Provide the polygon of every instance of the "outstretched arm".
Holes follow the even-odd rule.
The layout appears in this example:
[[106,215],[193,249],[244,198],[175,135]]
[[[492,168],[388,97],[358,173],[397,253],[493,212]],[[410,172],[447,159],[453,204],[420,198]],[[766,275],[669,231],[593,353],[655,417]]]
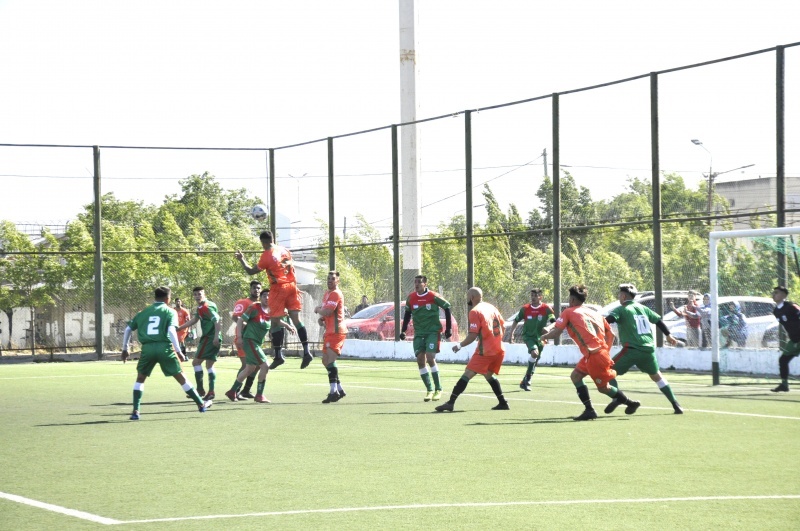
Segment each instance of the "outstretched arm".
[[245,261],[243,253],[238,249],[235,254],[235,258],[239,261],[245,271],[246,272],[251,275],[254,275],[261,271],[257,266],[251,266]]

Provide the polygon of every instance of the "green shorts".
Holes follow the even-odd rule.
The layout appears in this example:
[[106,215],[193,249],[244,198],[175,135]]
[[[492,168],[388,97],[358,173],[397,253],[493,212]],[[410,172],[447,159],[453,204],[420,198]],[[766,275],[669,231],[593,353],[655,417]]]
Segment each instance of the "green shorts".
[[543,349],[543,344],[541,343],[539,338],[527,338],[523,336],[523,339],[527,347],[528,353],[530,353],[535,346],[540,356]]
[[650,350],[635,349],[629,348],[626,344],[613,358],[614,364],[613,368],[619,376],[624,375],[633,365],[637,366],[639,370],[649,375],[653,375],[660,371],[656,355],[654,349]]
[[258,366],[267,363],[267,357],[260,345],[257,344],[254,340],[246,338],[242,340],[243,348],[245,355],[245,364],[250,365]]
[[441,331],[424,334],[418,334],[415,330],[415,336],[413,340],[413,348],[415,354],[428,353],[436,354],[440,351]]
[[220,351],[221,342],[216,346],[213,345],[213,336],[202,336],[198,343],[198,348],[194,357],[197,359],[209,360],[216,361]]
[[137,366],[137,372],[149,377],[156,364],[160,365],[162,371],[165,376],[173,376],[182,372],[180,362],[170,342],[164,343],[147,343],[142,346],[142,351]]
[[781,345],[780,350],[781,354],[787,356],[796,356],[800,354],[800,342],[794,342],[787,340],[785,344]]

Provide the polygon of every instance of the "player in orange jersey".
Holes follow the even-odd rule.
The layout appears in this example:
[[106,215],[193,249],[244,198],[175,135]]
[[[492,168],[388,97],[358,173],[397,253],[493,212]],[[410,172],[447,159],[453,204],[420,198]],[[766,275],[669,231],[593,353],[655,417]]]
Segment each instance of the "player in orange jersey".
[[497,397],[499,402],[492,410],[509,410],[509,406],[503,395],[500,383],[496,376],[500,371],[505,353],[502,344],[505,323],[499,311],[490,303],[482,301],[482,290],[477,287],[471,287],[467,293],[467,305],[471,308],[468,317],[469,326],[468,333],[465,339],[453,347],[454,353],[478,339],[478,344],[464,372],[454,388],[448,401],[434,408],[437,412],[453,411],[455,402],[458,397],[466,388],[470,380],[477,374],[483,375]]
[[622,391],[608,383],[616,377],[609,351],[614,339],[613,331],[601,314],[583,305],[588,295],[586,285],[574,285],[569,288],[569,307],[563,311],[552,328],[540,338],[543,340],[556,339],[565,328],[583,355],[570,376],[579,398],[585,407],[584,413],[573,419],[577,421],[592,420],[598,417],[592,405],[588,389],[582,380],[588,375],[591,377],[599,391],[627,405],[626,414],[633,414],[640,405],[638,401],[629,400]]
[[[175,298],[175,310],[178,317],[178,321],[177,325],[180,326],[191,320],[191,313],[184,307],[181,298]],[[188,354],[185,342],[187,335],[188,337],[189,329],[183,329],[177,333],[178,339],[182,354],[188,359]]]
[[241,251],[235,253],[236,258],[248,274],[254,275],[261,271],[266,271],[269,282],[269,310],[271,321],[271,339],[275,354],[273,361],[269,368],[273,369],[283,364],[285,360],[281,352],[284,336],[284,329],[279,322],[288,311],[291,320],[294,324],[303,349],[303,360],[300,368],[304,369],[312,362],[313,356],[309,349],[307,331],[300,319],[300,312],[302,308],[301,295],[297,286],[294,266],[291,254],[288,249],[273,243],[273,233],[267,230],[260,233],[259,237],[263,250],[257,265],[251,266],[246,262]]
[[344,324],[344,302],[343,295],[339,287],[340,275],[339,271],[329,271],[327,278],[327,290],[323,296],[322,303],[313,310],[320,315],[320,324],[324,324],[325,328],[323,339],[324,348],[322,356],[322,361],[328,373],[330,388],[329,395],[321,402],[326,403],[336,402],[346,396],[339,379],[336,361],[341,352],[347,333],[347,329]]
[[[249,291],[249,297],[240,299],[236,301],[232,314],[232,320],[236,324],[242,316],[252,304],[259,302],[259,296],[262,286],[261,282],[254,280],[250,282]],[[246,379],[243,387],[237,396],[237,400],[246,400],[254,397],[251,392],[252,386],[258,371],[253,371]],[[241,365],[239,373],[246,369],[246,354],[241,346],[239,334],[239,327],[236,326],[234,343]]]

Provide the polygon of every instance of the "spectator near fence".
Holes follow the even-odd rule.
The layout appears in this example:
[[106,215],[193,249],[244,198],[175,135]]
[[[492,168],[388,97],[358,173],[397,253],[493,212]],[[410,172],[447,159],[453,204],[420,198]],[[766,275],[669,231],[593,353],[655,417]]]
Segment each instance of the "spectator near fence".
[[701,335],[701,316],[697,302],[697,296],[701,294],[694,290],[689,290],[687,297],[687,304],[681,309],[675,307],[673,301],[670,302],[670,306],[676,315],[684,317],[686,324],[687,347],[692,348],[699,348]]

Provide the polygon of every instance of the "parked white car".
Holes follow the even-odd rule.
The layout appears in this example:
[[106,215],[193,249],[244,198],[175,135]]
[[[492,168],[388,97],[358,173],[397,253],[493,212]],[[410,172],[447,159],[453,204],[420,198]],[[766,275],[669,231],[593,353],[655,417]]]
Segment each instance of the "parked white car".
[[[775,305],[771,298],[767,297],[747,296],[725,296],[717,298],[720,310],[730,302],[738,302],[741,308],[747,328],[746,348],[763,348],[765,341],[765,335],[769,336],[768,329],[777,322],[772,312]],[[686,328],[685,319],[671,311],[662,317],[672,336],[681,341],[686,341]],[[683,310],[682,306],[678,310]]]

